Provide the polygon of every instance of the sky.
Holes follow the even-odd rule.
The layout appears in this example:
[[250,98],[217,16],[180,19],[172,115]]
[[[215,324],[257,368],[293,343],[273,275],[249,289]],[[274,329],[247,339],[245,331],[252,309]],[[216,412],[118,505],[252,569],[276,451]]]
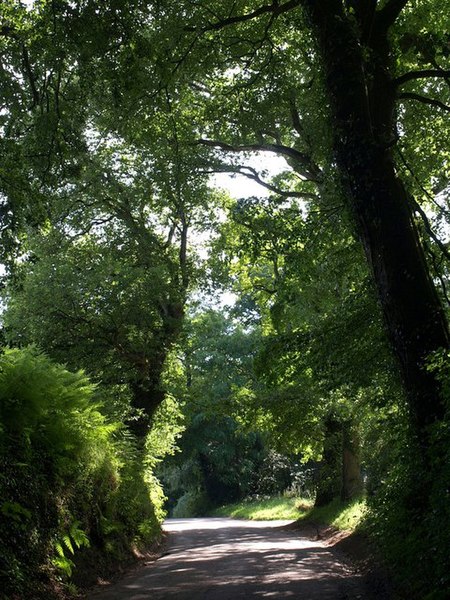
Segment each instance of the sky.
[[[270,191],[253,180],[240,174],[232,175],[225,173],[218,173],[210,177],[210,182],[211,186],[223,189],[233,198],[236,199],[253,196],[266,197],[270,194]],[[253,155],[242,162],[256,169],[260,173],[265,172],[263,179],[268,180],[278,173],[286,169],[286,161],[282,158],[272,155],[274,154],[260,152]],[[220,293],[215,292],[213,297],[207,293],[198,292],[193,293],[193,298],[194,302],[199,302],[203,305],[213,306],[217,309],[223,309],[231,306],[237,301],[237,296],[233,293],[228,291]],[[207,256],[207,250],[197,247],[197,251],[204,260]],[[198,238],[200,244],[207,242],[208,236],[207,234]]]
[[[215,187],[219,187],[225,190],[234,198],[240,198],[254,196],[267,197],[271,192],[255,181],[243,175],[232,175],[224,173],[218,173],[211,178],[211,182]],[[260,173],[267,172],[263,178],[266,181],[287,168],[287,162],[282,158],[266,152],[259,152],[241,162],[255,169]]]

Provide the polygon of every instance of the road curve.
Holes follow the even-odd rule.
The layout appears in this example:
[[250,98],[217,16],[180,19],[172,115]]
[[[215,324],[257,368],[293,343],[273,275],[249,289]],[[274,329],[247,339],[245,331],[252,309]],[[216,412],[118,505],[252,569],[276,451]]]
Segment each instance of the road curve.
[[88,596],[94,600],[160,600],[164,599],[195,600],[274,599],[282,598],[305,600],[364,600],[365,596],[357,576],[329,549],[320,542],[299,537],[298,532],[280,528],[288,521],[264,522],[212,518],[208,519],[170,519],[165,522],[164,529],[169,532],[169,541],[166,553],[156,561],[136,570],[117,582]]

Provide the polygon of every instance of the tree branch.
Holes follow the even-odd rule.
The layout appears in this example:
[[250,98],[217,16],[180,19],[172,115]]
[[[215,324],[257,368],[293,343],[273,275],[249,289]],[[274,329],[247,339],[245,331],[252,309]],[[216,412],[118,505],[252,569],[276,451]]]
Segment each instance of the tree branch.
[[413,210],[419,214],[422,219],[425,229],[428,234],[434,241],[437,245],[442,253],[447,259],[450,260],[450,253],[446,246],[438,237],[433,230],[429,220],[426,214],[422,208],[415,199],[411,197],[411,202]]
[[426,189],[417,176],[409,163],[403,153],[397,145],[396,150],[403,164],[407,170],[413,178],[425,196],[436,206],[440,213],[446,215],[447,219],[450,215],[449,211],[444,209],[436,200],[436,198]]
[[89,223],[86,227],[80,230],[76,233],[72,235],[68,234],[67,237],[72,241],[73,241],[90,233],[94,228],[108,223],[112,221],[115,217],[115,215],[110,215],[107,217],[95,219]]
[[305,133],[300,117],[298,110],[295,104],[295,101],[292,99],[290,103],[291,118],[293,126],[295,130],[298,134],[299,136],[304,137]]
[[253,11],[252,12],[241,15],[232,16],[218,20],[214,23],[210,23],[202,27],[195,27],[191,26],[185,27],[185,31],[199,31],[203,32],[210,31],[216,31],[224,28],[228,26],[249,21],[266,14],[271,14],[274,18],[297,7],[302,3],[302,0],[290,0],[280,5],[277,0],[273,0],[272,4],[264,5]]
[[36,78],[33,73],[31,65],[28,50],[24,44],[22,47],[22,55],[24,70],[29,81],[32,93],[33,99],[33,104],[30,108],[34,108],[39,105],[40,100],[40,96],[35,84]]
[[[280,196],[285,197],[293,197],[305,199],[317,199],[317,195],[313,193],[307,192],[301,192],[289,190],[283,190],[274,185],[269,183],[262,180],[258,172],[254,168],[247,166],[243,166],[245,167],[240,167],[238,173],[247,177],[255,181],[260,185]],[[246,172],[242,169],[245,169],[249,172]]]
[[[437,245],[445,258],[450,259],[450,253],[446,246],[434,232],[428,217],[420,205],[412,195],[413,194],[408,194],[408,199],[413,211],[419,214],[422,219],[425,229],[429,236]],[[431,196],[423,187],[418,180],[414,172],[404,156],[400,149],[397,149],[399,155],[403,163],[417,182],[426,195]]]
[[257,182],[258,184],[280,196],[288,198],[289,197],[293,197],[305,199],[317,199],[317,195],[313,193],[287,190],[283,190],[278,187],[263,180],[255,169],[249,166],[241,165],[243,166],[229,167],[207,171],[210,173],[216,173],[218,172],[223,173],[238,174],[244,176]]
[[393,82],[396,87],[400,87],[404,84],[410,81],[418,79],[427,78],[441,78],[448,79],[450,76],[450,70],[438,69],[423,69],[425,70],[420,70],[408,72],[393,80]]
[[269,152],[289,158],[295,161],[295,163],[303,167],[301,173],[308,181],[319,182],[320,178],[320,172],[316,167],[312,165],[309,156],[291,147],[280,144],[272,144],[268,143],[241,145],[233,145],[216,140],[200,139],[194,143],[198,145],[203,145],[222,150],[226,152],[238,153],[245,152]]
[[427,243],[424,247],[430,256],[433,266],[435,274],[439,280],[442,290],[443,295],[448,305],[450,305],[450,299],[448,295],[447,287],[443,276],[441,272],[442,260],[441,260],[439,266],[437,263],[437,259],[436,255]]
[[434,106],[450,113],[450,106],[436,99],[427,97],[422,95],[410,92],[404,92],[398,95],[399,99],[408,99],[415,100],[428,105]]

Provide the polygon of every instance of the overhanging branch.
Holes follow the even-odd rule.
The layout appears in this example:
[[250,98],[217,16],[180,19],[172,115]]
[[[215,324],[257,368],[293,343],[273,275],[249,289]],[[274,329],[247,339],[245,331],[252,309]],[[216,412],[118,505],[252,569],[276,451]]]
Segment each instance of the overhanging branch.
[[288,190],[284,190],[274,185],[263,180],[255,169],[249,166],[241,165],[243,166],[225,167],[211,170],[206,173],[225,173],[241,175],[255,181],[260,185],[265,188],[282,197],[288,198],[290,197],[299,198],[307,200],[317,200],[318,196],[314,193]]
[[440,250],[447,260],[450,260],[450,253],[446,246],[439,238],[435,233],[432,228],[431,224],[425,212],[416,200],[412,198],[411,203],[414,211],[419,214],[423,222],[426,231],[428,235],[432,238],[439,248]]
[[253,11],[245,14],[232,16],[221,19],[213,23],[208,23],[207,25],[198,27],[190,26],[185,27],[185,31],[198,31],[196,32],[216,31],[235,24],[242,23],[252,20],[266,14],[269,14],[276,17],[297,7],[302,4],[302,0],[289,0],[281,4],[279,4],[278,0],[273,0],[272,4],[264,5]]
[[450,70],[438,69],[423,69],[425,70],[420,70],[408,72],[395,79],[394,79],[393,83],[398,87],[400,87],[406,83],[414,80],[426,78],[439,78],[448,79],[450,76]]
[[233,145],[216,140],[203,139],[199,139],[194,144],[207,146],[228,152],[234,153],[255,152],[268,152],[292,159],[302,169],[298,171],[306,180],[318,183],[320,179],[320,170],[312,164],[309,156],[291,147],[280,144],[272,144],[268,143],[239,145]]
[[[427,215],[415,198],[410,194],[408,198],[413,211],[417,213],[421,217],[426,231],[430,238],[433,239],[446,259],[450,261],[450,253],[447,247],[439,238],[434,231]],[[398,147],[397,151],[404,165],[411,174],[427,197],[429,197],[435,204],[436,202],[432,195],[422,186],[415,173],[402,152]]]
[[401,99],[409,99],[418,101],[425,104],[439,108],[445,111],[450,112],[450,106],[436,99],[427,97],[416,93],[408,92],[404,92],[397,96]]

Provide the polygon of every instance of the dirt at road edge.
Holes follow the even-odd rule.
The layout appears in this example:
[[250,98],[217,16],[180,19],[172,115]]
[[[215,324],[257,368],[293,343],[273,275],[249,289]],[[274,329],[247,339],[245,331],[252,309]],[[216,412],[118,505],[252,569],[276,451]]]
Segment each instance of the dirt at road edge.
[[393,585],[387,570],[367,536],[363,533],[338,530],[330,526],[321,525],[313,522],[307,522],[297,521],[286,526],[284,528],[297,531],[300,535],[313,540],[322,540],[326,546],[336,552],[349,567],[361,575],[367,598],[371,600],[394,600]]

